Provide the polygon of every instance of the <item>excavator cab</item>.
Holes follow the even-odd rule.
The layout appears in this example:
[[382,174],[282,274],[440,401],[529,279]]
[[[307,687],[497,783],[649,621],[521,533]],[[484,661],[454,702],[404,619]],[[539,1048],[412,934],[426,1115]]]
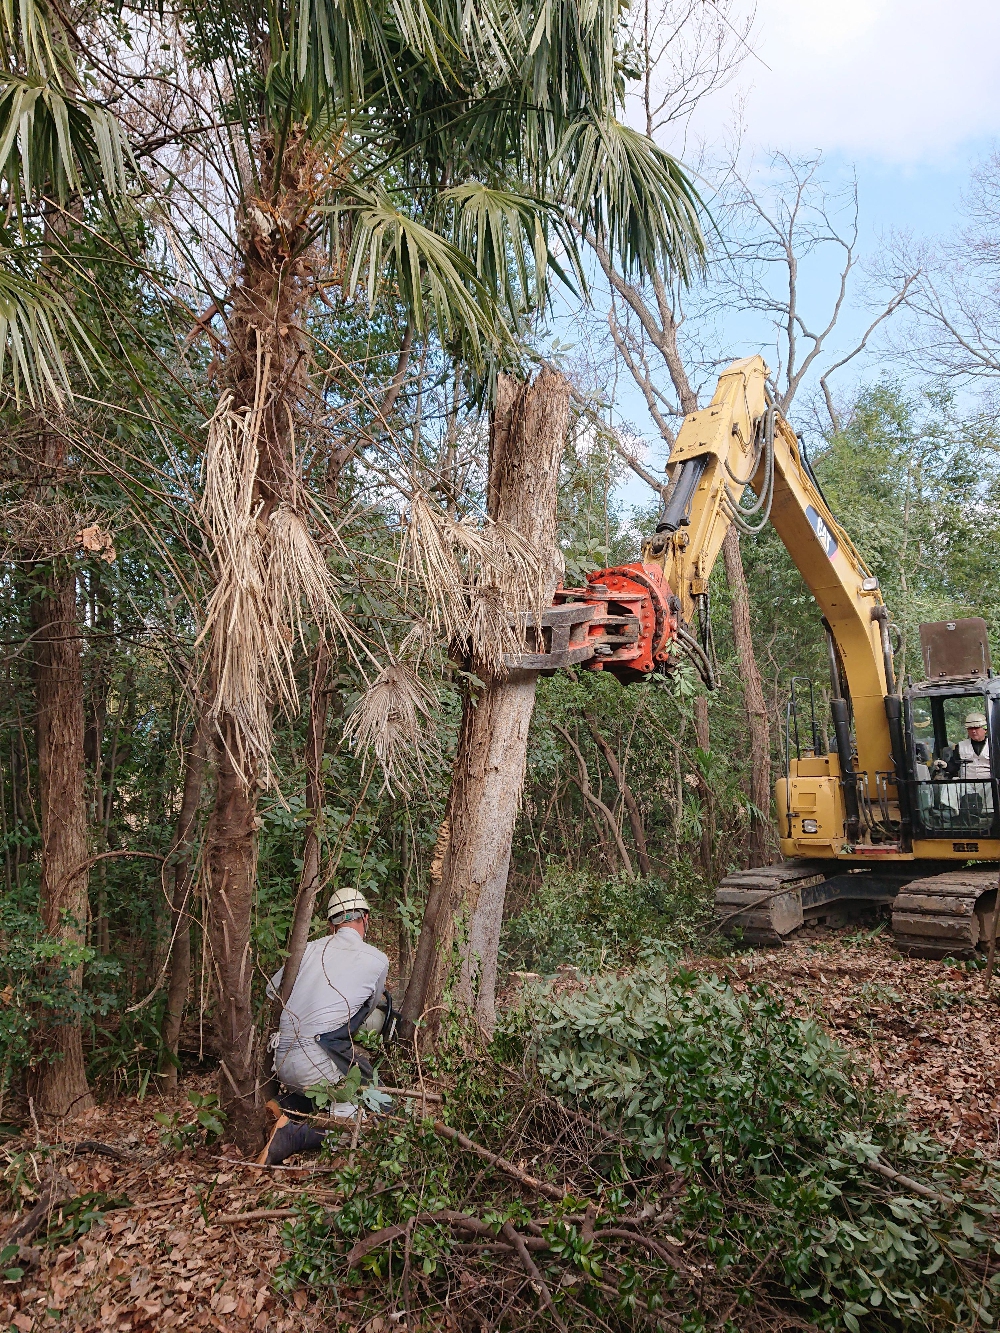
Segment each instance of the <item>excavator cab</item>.
[[[947,766],[961,743],[967,738],[965,719],[970,712],[983,712],[987,718],[987,742],[993,741],[996,730],[996,693],[983,691],[954,693],[946,686],[924,686],[908,692],[905,704],[913,760],[912,807],[915,837],[946,838],[965,835],[983,837],[1000,835],[997,825],[997,779],[995,766],[990,765],[990,776],[969,777],[960,770],[957,775],[949,776]],[[989,743],[988,756],[994,753],[994,745]]]
[[[993,679],[986,623],[980,617],[921,625],[920,636],[926,681],[904,692],[903,708],[911,765],[911,808],[914,838],[951,839],[998,837],[997,767],[991,758],[997,753],[997,706],[1000,699],[1000,680]],[[967,744],[966,717],[972,713],[982,713],[987,720],[986,746],[982,755],[976,757]],[[961,762],[963,753],[971,762]]]

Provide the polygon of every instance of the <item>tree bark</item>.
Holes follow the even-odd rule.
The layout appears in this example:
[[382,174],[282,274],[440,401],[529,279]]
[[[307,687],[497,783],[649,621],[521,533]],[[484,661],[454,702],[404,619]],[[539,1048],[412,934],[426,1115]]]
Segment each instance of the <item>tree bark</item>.
[[309,821],[303,853],[303,862],[290,931],[280,990],[280,1005],[287,1003],[296,979],[310,931],[320,879],[320,841],[325,794],[323,762],[329,705],[329,693],[327,686],[331,657],[328,645],[320,639],[315,654],[310,699],[310,714],[306,760],[307,767],[306,800]]
[[769,865],[771,858],[771,767],[770,738],[763,685],[752,642],[748,587],[740,550],[738,530],[731,526],[723,542],[723,552],[726,574],[730,590],[732,626],[742,682],[750,732],[749,777],[749,794],[754,811],[751,817],[750,856],[751,866]]
[[236,725],[223,714],[214,738],[217,781],[215,802],[208,829],[207,846],[206,942],[210,951],[214,996],[214,1025],[220,1056],[219,1101],[227,1117],[227,1135],[246,1156],[256,1156],[266,1142],[265,1120],[258,1076],[257,1034],[252,1003],[251,924],[256,885],[256,784],[249,786],[235,762]]
[[579,777],[575,780],[585,802],[598,810],[602,816],[616,846],[624,869],[629,878],[634,878],[634,870],[615,814],[592,789],[587,765],[580,748],[567,729],[556,723],[554,728],[558,730],[573,751],[577,762]]
[[161,1059],[159,1071],[164,1089],[176,1089],[178,1078],[177,1060],[179,1037],[190,984],[191,964],[191,906],[189,899],[192,877],[192,856],[207,753],[208,724],[205,713],[200,711],[193,724],[190,740],[185,752],[182,798],[171,853],[173,864],[173,884],[171,926],[172,949],[166,1003],[161,1033],[164,1050],[170,1054]]
[[[239,219],[242,260],[229,318],[225,379],[236,412],[254,409],[260,424],[256,439],[259,454],[253,494],[259,523],[265,524],[281,502],[295,506],[298,484],[294,446],[295,421],[308,387],[306,369],[309,348],[304,329],[304,312],[311,295],[314,276],[308,234],[314,204],[315,154],[307,137],[298,131],[288,135],[275,181],[277,144],[268,132],[259,141],[260,179],[274,184],[273,197],[247,201]],[[251,919],[256,895],[258,775],[244,749],[238,719],[222,708],[215,714],[216,800],[207,833],[206,939],[210,948],[216,1034],[220,1055],[220,1101],[227,1115],[226,1135],[246,1154],[256,1154],[267,1138],[252,999]]]
[[640,873],[643,877],[650,877],[651,870],[641,812],[623,772],[614,750],[600,731],[592,714],[585,714],[587,725],[596,744],[604,756],[626,808],[639,865]]
[[[430,894],[403,1009],[404,1018],[412,1025],[426,1010],[435,1010],[427,1027],[433,1032],[440,1010],[457,917],[464,908],[468,921],[458,996],[488,1032],[494,1025],[499,941],[514,827],[524,778],[529,730],[538,673],[513,671],[505,678],[490,679],[478,695],[466,697],[447,814],[451,834],[443,856],[441,890]],[[523,384],[501,375],[491,423],[488,510],[492,518],[505,522],[533,543],[552,569],[547,591],[554,589],[558,575],[556,508],[558,477],[568,427],[569,385],[562,375],[545,368],[533,383]]]
[[[41,917],[46,932],[65,946],[76,947],[85,943],[88,911],[88,873],[80,868],[88,858],[84,758],[84,712],[81,640],[77,616],[75,571],[64,562],[48,562],[35,566],[36,591],[30,601],[34,648],[32,668],[36,699],[36,725],[42,846],[40,898]],[[30,1080],[37,1110],[61,1117],[76,1116],[93,1106],[85,1071],[79,1015],[62,1014],[44,1035],[50,1056],[33,1074]],[[79,994],[83,990],[83,962],[68,970],[69,987]]]
[[[713,794],[703,775],[699,774],[699,787],[703,805],[703,814],[700,853],[700,858],[705,875],[710,881],[714,874],[715,815]],[[710,748],[710,736],[708,706],[708,697],[704,694],[697,694],[694,703],[694,721],[696,742],[699,749],[708,752]]]

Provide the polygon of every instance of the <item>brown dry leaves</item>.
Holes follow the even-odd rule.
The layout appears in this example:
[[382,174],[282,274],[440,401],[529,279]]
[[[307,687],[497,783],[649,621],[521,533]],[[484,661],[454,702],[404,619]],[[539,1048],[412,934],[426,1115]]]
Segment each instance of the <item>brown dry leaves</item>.
[[[313,1300],[300,1291],[289,1301],[272,1291],[272,1273],[282,1258],[279,1221],[259,1221],[240,1226],[211,1226],[213,1216],[273,1204],[277,1190],[283,1203],[292,1202],[309,1172],[282,1172],[282,1179],[218,1157],[217,1150],[204,1150],[196,1157],[162,1153],[152,1119],[154,1111],[187,1105],[149,1097],[141,1105],[132,1098],[99,1110],[72,1128],[65,1141],[96,1139],[137,1155],[135,1163],[119,1163],[89,1155],[70,1161],[60,1157],[60,1169],[84,1192],[94,1190],[128,1195],[134,1207],[106,1214],[106,1224],[61,1251],[42,1250],[42,1263],[20,1282],[0,1285],[0,1328],[14,1327],[20,1333],[59,1329],[67,1333],[158,1333],[167,1329],[218,1330],[222,1333],[307,1333],[325,1326]],[[210,1219],[207,1225],[199,1201],[199,1194]]]
[[727,976],[739,990],[760,979],[785,996],[791,1011],[801,1017],[813,1016],[838,1042],[855,1052],[864,1068],[870,1069],[878,1084],[907,1098],[913,1124],[932,1133],[955,1152],[976,1148],[993,1157],[1000,1156],[1000,1052],[996,1043],[1000,1005],[1000,979],[994,979],[992,994],[986,992],[983,972],[969,971],[940,962],[900,958],[891,947],[891,937],[855,944],[842,934],[814,944],[798,939],[780,951],[752,953],[721,967],[717,960],[697,960],[695,965]]

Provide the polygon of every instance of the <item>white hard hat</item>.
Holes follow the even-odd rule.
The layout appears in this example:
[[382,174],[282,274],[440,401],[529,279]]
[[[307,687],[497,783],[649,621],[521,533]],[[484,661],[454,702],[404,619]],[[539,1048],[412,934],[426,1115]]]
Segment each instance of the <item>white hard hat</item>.
[[327,914],[328,921],[333,921],[352,913],[370,912],[370,907],[366,899],[358,889],[351,887],[343,887],[334,891],[328,903]]
[[970,712],[965,719],[965,725],[967,728],[980,727],[985,728],[987,725],[987,720],[985,714],[981,712]]

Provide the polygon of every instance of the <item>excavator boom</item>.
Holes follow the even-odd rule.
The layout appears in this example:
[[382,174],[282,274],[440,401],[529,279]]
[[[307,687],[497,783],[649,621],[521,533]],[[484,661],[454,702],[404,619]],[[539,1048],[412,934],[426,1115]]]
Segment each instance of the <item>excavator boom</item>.
[[996,872],[956,866],[1000,859],[996,782],[933,784],[913,728],[934,726],[934,758],[949,751],[950,701],[976,700],[1000,717],[1000,681],[992,687],[983,621],[943,622],[928,639],[956,648],[934,680],[905,691],[895,677],[889,618],[879,584],[826,502],[795,434],[768,396],[766,363],[758,355],[732,363],[721,375],[710,405],[686,416],[667,461],[670,481],[655,532],[644,544],[640,562],[590,573],[584,587],[560,589],[540,624],[526,616],[527,653],[509,665],[547,671],[571,665],[612,672],[625,683],[674,666],[683,654],[694,662],[710,687],[714,684],[708,628],[710,575],[731,523],[748,533],[772,523],[818,605],[829,644],[833,743],[811,717],[807,747],[801,746],[794,688],[785,729],[785,769],[775,791],[783,863],[730,876],[720,887],[716,904],[724,926],[754,940],[777,942],[805,921],[855,903],[895,903],[894,926],[901,948],[934,957],[976,947],[995,897]]

